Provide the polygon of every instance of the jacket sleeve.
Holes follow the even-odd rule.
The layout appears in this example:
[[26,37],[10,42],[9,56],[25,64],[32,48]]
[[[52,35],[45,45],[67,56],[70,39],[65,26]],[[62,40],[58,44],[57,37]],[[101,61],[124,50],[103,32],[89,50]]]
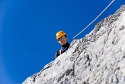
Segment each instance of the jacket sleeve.
[[59,55],[59,49],[55,54],[54,61]]

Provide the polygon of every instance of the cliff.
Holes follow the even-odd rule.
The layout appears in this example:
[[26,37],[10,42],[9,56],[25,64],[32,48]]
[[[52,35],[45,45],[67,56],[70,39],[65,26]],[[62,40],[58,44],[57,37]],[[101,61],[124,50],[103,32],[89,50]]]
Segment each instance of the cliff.
[[123,5],[112,15],[111,15],[104,19],[96,25],[94,29],[87,35],[84,38],[73,40],[69,49],[68,50],[53,61],[46,65],[41,71],[37,73],[32,76],[28,77],[23,83],[24,84],[125,84],[125,5]]

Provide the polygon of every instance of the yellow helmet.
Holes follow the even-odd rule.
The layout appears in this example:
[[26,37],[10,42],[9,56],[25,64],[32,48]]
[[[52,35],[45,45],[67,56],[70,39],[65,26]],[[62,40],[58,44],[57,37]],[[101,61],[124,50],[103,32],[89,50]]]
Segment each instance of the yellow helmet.
[[61,37],[66,35],[66,33],[62,31],[60,31],[56,33],[56,38],[57,40]]

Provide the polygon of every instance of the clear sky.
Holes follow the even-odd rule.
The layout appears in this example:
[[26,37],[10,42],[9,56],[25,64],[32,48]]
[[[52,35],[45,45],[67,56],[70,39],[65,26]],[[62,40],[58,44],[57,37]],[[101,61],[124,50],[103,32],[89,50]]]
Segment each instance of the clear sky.
[[[55,53],[60,47],[58,43],[55,38],[55,34],[60,30],[64,30],[67,34],[70,43],[73,39],[71,38],[74,36],[80,31],[94,19],[111,1],[112,0],[0,0],[0,84],[20,84],[28,77],[41,70],[44,66],[45,65],[53,60]],[[94,22],[85,32],[76,38],[82,38],[91,31],[98,22],[104,18],[115,12],[121,5],[125,4],[125,0],[116,0],[100,18],[95,22]]]

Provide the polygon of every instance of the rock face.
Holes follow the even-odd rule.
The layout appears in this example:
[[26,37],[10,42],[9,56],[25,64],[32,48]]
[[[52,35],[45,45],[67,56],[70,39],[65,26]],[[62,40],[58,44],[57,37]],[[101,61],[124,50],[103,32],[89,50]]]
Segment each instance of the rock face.
[[24,84],[125,84],[125,5],[122,5],[120,9],[116,11],[116,13],[104,19],[96,25],[94,29],[89,33],[91,34],[86,35],[84,38],[75,40],[72,42],[70,47],[69,50],[68,50],[53,61],[46,65],[41,71],[37,73],[32,76],[28,77],[23,83]]

